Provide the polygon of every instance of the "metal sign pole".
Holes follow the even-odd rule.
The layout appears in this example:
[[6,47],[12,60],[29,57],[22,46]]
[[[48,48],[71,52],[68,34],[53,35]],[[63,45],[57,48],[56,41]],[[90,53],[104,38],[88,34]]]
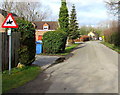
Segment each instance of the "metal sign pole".
[[10,46],[12,46],[11,33],[11,29],[10,27],[8,31],[9,39],[9,74],[11,74],[11,53],[12,47]]
[[8,32],[9,38],[9,74],[11,74],[11,67],[12,53],[12,42],[11,35],[12,37],[11,32],[11,28],[18,28],[18,26],[15,20],[14,19],[14,18],[11,13],[9,13],[6,18],[2,25],[2,28],[9,28],[7,32]]

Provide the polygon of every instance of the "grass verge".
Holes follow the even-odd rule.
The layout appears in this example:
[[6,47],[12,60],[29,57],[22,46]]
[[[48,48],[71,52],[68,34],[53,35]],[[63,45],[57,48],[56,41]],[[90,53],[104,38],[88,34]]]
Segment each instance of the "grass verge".
[[39,55],[57,55],[55,56],[59,55],[63,56],[67,55],[75,48],[79,45],[81,44],[76,43],[75,44],[71,44],[71,45],[65,48],[65,52],[54,54],[45,54],[43,53]]
[[11,71],[11,75],[7,74],[9,73],[8,70],[3,72],[2,77],[2,92],[5,93],[10,90],[14,88],[16,88],[25,84],[25,83],[30,81],[36,78],[40,72],[40,67],[32,66],[26,66],[28,67],[20,68],[13,68]]
[[101,42],[101,43],[115,51],[119,53],[120,53],[120,47],[118,47],[113,44],[112,44],[105,42]]
[[61,53],[58,54],[60,55],[67,55],[75,48],[79,45],[81,44],[73,44],[65,48],[65,52]]

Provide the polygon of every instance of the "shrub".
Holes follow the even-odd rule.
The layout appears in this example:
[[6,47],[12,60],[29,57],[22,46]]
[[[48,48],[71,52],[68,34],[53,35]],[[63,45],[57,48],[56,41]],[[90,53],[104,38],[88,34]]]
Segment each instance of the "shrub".
[[118,27],[113,26],[108,29],[104,31],[105,41],[106,42],[111,43],[109,44],[114,44],[116,46],[120,46],[120,31],[118,31]]
[[115,46],[119,46],[120,48],[120,32],[116,32],[112,34],[112,37],[113,43]]
[[67,34],[66,33],[59,30],[55,31],[51,31],[44,33],[42,41],[43,41],[43,49],[44,53],[52,53],[53,54],[58,53],[64,51],[65,47],[66,40]]
[[28,21],[26,21],[22,19],[17,19],[17,23],[19,27],[15,29],[11,30],[17,32],[21,32],[20,43],[20,47],[18,51],[19,55],[19,61],[21,64],[28,65],[32,64],[32,63],[35,59],[36,46],[35,43],[35,29],[32,23]]

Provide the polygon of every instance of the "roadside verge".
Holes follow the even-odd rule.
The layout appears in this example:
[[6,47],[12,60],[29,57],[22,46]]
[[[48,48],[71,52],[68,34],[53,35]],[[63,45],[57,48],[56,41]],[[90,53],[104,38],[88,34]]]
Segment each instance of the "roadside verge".
[[118,47],[113,44],[112,44],[105,42],[99,42],[104,45],[117,52],[120,54],[120,47]]

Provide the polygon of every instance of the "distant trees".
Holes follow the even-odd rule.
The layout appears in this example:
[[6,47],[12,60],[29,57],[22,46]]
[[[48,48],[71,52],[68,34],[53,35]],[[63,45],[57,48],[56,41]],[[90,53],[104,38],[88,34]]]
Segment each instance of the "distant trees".
[[73,5],[72,8],[71,15],[70,13],[70,18],[69,31],[69,40],[70,38],[73,42],[74,44],[74,39],[78,38],[80,33],[79,32],[79,27],[77,21],[76,12],[75,5]]
[[39,2],[14,2],[6,0],[3,1],[5,2],[1,2],[1,5],[2,9],[6,10],[6,11],[15,13],[16,14],[20,17],[22,17],[26,20],[31,21],[39,20],[43,20],[47,18],[50,12],[50,9],[49,12],[46,8],[43,12],[42,9],[43,7],[41,3]]
[[88,26],[90,27],[82,26],[80,29],[80,34],[83,35],[88,35],[89,32],[95,32],[99,35],[97,36],[102,36],[102,32],[103,32],[101,28],[95,27],[97,28],[92,27]]

